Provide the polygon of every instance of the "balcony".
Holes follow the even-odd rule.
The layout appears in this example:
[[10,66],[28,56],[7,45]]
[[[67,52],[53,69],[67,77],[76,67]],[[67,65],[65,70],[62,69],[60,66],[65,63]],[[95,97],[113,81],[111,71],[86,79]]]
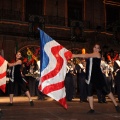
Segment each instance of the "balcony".
[[[43,21],[44,18],[44,20],[45,25],[52,25],[59,26],[63,27],[61,26],[65,27],[63,26],[70,27],[70,21],[72,21],[63,17],[55,16],[37,16],[31,15],[28,19],[27,17],[24,22],[29,22],[29,18],[32,16],[35,18],[35,17],[39,17],[40,19],[39,20],[41,23],[41,17]],[[23,16],[23,13],[19,11],[10,10],[6,9],[0,9],[0,19],[2,20],[17,21],[23,21],[22,17],[23,18],[22,14]],[[85,28],[89,28],[90,27],[90,23],[88,21],[84,21]],[[27,16],[26,14],[25,18]]]
[[[63,17],[55,16],[37,16],[33,15],[29,16],[29,18],[24,20],[23,22],[22,16],[24,14],[19,11],[15,11],[4,9],[0,9],[0,34],[7,35],[20,36],[24,36],[26,37],[30,35],[30,36],[34,37],[34,29],[31,33],[29,28],[33,28],[37,19],[40,24],[44,24],[45,30],[49,35],[55,38],[60,39],[70,39],[71,35],[71,28],[74,27],[80,27],[82,26],[84,30],[94,30],[97,28],[89,21],[78,21],[67,19]],[[104,31],[104,23],[102,28],[102,25],[101,27]],[[31,24],[31,27],[30,26]]]

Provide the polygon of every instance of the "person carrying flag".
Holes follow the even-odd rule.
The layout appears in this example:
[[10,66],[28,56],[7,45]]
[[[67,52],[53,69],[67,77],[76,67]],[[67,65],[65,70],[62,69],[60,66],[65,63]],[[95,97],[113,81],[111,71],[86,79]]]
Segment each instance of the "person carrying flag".
[[93,48],[93,53],[87,54],[88,53],[84,54],[73,54],[73,56],[71,57],[75,58],[73,57],[87,58],[86,63],[86,75],[87,91],[88,98],[90,109],[91,110],[87,112],[90,113],[95,113],[94,109],[93,100],[93,87],[95,87],[97,89],[101,90],[104,95],[108,95],[108,96],[112,101],[115,106],[116,111],[119,112],[120,112],[120,108],[117,103],[112,93],[107,85],[104,77],[100,67],[101,59],[101,55],[100,53],[101,49],[99,44],[95,44]]
[[22,60],[22,56],[20,52],[17,52],[16,57],[16,61],[13,63],[9,63],[8,61],[8,65],[11,69],[10,76],[9,86],[9,90],[10,104],[9,102],[8,106],[13,106],[13,100],[14,90],[14,86],[15,80],[21,87],[21,88],[25,93],[29,99],[30,103],[31,106],[35,105],[34,104],[31,98],[30,92],[29,91],[26,86],[26,83],[23,81],[21,72]]

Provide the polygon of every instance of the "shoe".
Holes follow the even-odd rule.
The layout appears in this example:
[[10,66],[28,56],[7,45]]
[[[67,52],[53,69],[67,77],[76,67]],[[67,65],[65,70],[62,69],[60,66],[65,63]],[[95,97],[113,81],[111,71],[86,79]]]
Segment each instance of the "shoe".
[[34,102],[32,101],[30,101],[30,106],[34,106]]
[[98,101],[98,103],[104,103],[102,101]]
[[92,109],[87,112],[88,114],[92,114],[96,112]]
[[6,106],[13,106],[13,103],[10,103]]
[[117,106],[115,106],[116,111],[119,113],[120,113],[120,108],[117,104]]

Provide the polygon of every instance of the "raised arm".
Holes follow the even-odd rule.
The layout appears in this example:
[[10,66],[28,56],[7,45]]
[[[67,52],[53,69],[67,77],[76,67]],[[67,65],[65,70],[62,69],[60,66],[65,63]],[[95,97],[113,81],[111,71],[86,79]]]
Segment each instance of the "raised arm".
[[13,63],[8,63],[9,68],[10,67],[20,64],[22,64],[22,62],[23,61],[19,60]]
[[88,58],[93,57],[94,58],[95,57],[100,58],[100,56],[101,58],[100,53],[92,53],[88,54],[73,54],[72,56],[73,58],[77,57],[84,58]]

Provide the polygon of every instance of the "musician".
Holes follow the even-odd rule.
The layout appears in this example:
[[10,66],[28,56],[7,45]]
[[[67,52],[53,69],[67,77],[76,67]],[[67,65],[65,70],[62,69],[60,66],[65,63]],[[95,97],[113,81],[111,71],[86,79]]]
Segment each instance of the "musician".
[[35,70],[36,70],[35,65],[33,62],[30,66],[29,72],[30,74],[34,74]]
[[28,74],[27,79],[28,77],[29,84],[29,88],[31,95],[31,96],[35,96],[35,86],[36,80],[34,72],[36,71],[37,64],[35,60],[31,63],[29,70],[27,71],[29,71]]
[[83,102],[87,102],[87,93],[86,88],[85,75],[86,74],[85,71],[85,66],[86,64],[85,59],[81,59],[83,58],[79,59],[78,59],[75,69],[76,73],[77,72],[78,81],[79,95],[81,104]]
[[70,60],[68,60],[67,63],[67,71],[65,79],[65,83],[66,93],[66,97],[67,101],[72,101],[74,93],[74,87],[73,76],[73,72],[74,70],[72,65],[72,61]]
[[115,93],[115,81],[113,72],[114,70],[113,66],[113,62],[108,62],[108,78],[107,76],[108,84],[109,86],[111,91],[114,93]]

